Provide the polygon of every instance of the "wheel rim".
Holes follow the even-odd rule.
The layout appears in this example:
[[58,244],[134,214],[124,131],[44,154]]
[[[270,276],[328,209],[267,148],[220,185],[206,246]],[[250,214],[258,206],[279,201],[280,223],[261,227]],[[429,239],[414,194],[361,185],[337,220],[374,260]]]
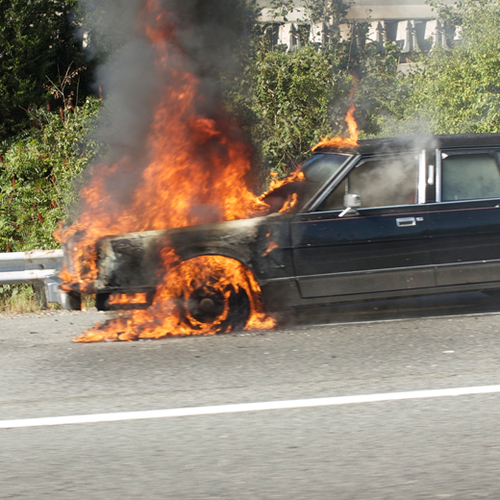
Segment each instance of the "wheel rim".
[[202,323],[213,323],[217,318],[223,314],[225,301],[223,294],[211,287],[201,287],[192,292],[187,301],[187,309],[190,315],[196,320]]

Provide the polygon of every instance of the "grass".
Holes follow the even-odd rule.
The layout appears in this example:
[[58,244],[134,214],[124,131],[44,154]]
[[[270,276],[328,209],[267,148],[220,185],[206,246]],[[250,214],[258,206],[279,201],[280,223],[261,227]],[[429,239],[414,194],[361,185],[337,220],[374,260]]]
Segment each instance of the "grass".
[[0,287],[0,313],[17,314],[37,312],[41,310],[40,306],[37,302],[35,292],[33,287],[29,285],[4,285]]
[[95,295],[83,295],[82,300],[82,309],[85,310],[95,307]]
[[[23,314],[40,312],[43,310],[61,310],[60,304],[48,304],[46,308],[42,308],[37,298],[33,285],[2,285],[0,288],[0,313],[13,314]],[[84,295],[82,302],[83,309],[89,309],[95,306],[95,297],[92,295]]]

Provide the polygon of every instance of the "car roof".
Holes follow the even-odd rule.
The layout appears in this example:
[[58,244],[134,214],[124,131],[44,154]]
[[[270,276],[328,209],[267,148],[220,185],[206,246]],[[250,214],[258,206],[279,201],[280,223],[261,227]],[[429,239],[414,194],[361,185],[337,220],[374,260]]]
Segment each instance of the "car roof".
[[500,134],[455,134],[453,135],[431,135],[394,137],[360,140],[357,147],[345,149],[337,148],[319,148],[314,152],[319,153],[348,153],[369,154],[380,153],[394,153],[412,150],[418,151],[424,149],[468,148],[496,146],[500,146]]

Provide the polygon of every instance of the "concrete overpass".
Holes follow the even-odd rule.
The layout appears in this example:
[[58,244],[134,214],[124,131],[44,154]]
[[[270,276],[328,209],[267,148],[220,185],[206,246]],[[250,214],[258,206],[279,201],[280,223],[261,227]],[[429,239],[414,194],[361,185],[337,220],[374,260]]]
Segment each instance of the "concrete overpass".
[[[393,42],[399,46],[403,54],[414,52],[431,50],[434,45],[447,46],[447,39],[443,23],[438,19],[435,11],[422,0],[359,0],[350,6],[345,23],[340,26],[341,33],[344,38],[348,38],[352,32],[353,22],[370,22],[367,42],[376,43],[378,50],[383,51],[386,43]],[[259,0],[262,9],[262,22],[273,24],[276,31],[276,43],[284,44],[291,50],[300,47],[301,41],[298,35],[300,26],[307,26],[310,41],[324,44],[328,43],[331,27],[327,20],[317,23],[310,22],[305,2],[301,0],[294,0],[294,10],[284,18],[278,16],[268,7],[269,2],[265,0]],[[453,4],[455,0],[444,0],[448,4]]]

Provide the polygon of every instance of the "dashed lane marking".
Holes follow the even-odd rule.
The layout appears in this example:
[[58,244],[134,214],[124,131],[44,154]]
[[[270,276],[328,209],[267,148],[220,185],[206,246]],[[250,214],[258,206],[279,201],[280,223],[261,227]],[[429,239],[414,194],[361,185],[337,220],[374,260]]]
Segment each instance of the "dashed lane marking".
[[167,418],[210,415],[306,408],[382,402],[445,397],[500,393],[500,385],[485,386],[402,392],[308,399],[237,404],[157,410],[66,416],[9,420],[0,421],[0,429],[6,429],[81,424]]

